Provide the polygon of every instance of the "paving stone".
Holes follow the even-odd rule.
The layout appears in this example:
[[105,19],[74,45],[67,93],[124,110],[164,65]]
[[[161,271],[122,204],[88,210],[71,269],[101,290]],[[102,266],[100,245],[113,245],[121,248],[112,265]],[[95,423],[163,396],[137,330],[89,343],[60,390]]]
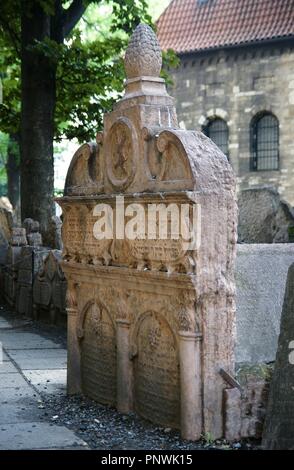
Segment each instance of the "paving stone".
[[9,361],[5,361],[5,362],[0,363],[0,374],[11,373],[18,373],[18,371],[14,365],[10,362]]
[[41,421],[47,418],[44,414],[44,410],[38,408],[38,402],[35,400],[34,402],[32,401],[27,405],[23,399],[21,403],[9,403],[1,406],[0,413],[0,428],[2,424],[7,424],[27,422],[37,421]]
[[[6,353],[4,353],[6,352],[2,350],[2,355],[1,353],[2,357],[2,362],[10,361],[10,360]],[[0,342],[0,348],[1,346],[1,340]]]
[[12,329],[13,330],[0,330],[0,340],[4,348],[8,350],[17,350],[37,348],[43,348],[60,349],[61,347],[60,345],[50,340],[44,338],[38,334],[26,332],[21,330],[16,331]]
[[38,391],[47,394],[66,394],[66,369],[56,369],[58,370],[50,369],[45,370],[27,370],[23,372],[25,376],[34,386]]
[[59,449],[79,446],[83,446],[84,442],[75,435],[74,432],[64,427],[53,425],[46,423],[32,422],[28,423],[6,424],[0,425],[0,450],[14,450],[37,449]]
[[0,390],[4,388],[20,388],[27,385],[27,383],[20,373],[17,373],[13,372],[15,373],[5,373],[1,374],[0,383]]
[[29,349],[20,351],[16,350],[10,350],[9,353],[14,361],[15,361],[22,370],[26,370],[57,369],[62,369],[66,368],[67,362],[67,350],[59,348],[61,349],[41,349],[37,350],[33,349]]
[[25,399],[26,400],[30,399],[34,402],[35,400],[40,399],[40,397],[39,393],[35,391],[32,387],[27,384],[27,385],[20,388],[9,387],[0,389],[0,406],[11,403],[23,403]]

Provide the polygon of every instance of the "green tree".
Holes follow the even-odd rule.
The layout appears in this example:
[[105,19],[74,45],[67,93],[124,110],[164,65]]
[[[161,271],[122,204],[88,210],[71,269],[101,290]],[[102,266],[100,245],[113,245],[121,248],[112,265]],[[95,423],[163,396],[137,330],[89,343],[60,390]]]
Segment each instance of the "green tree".
[[[80,36],[74,29],[90,3],[102,3],[79,0],[66,1],[58,0],[1,0],[0,25],[1,41],[5,43],[11,67],[17,67],[17,61],[21,61],[21,83],[20,87],[21,113],[19,124],[21,143],[21,208],[22,218],[31,217],[39,219],[45,241],[53,209],[53,189],[54,180],[53,157],[53,138],[68,130],[68,135],[78,132],[81,138],[90,135],[89,117],[99,125],[102,113],[99,104],[109,109],[111,103],[104,92],[111,90],[116,82],[121,84],[121,78],[113,73],[121,73],[120,61],[110,59],[120,53],[125,41],[114,33],[120,31],[128,35],[140,21],[150,22],[146,2],[142,0],[115,0],[111,1],[112,11],[112,20],[110,26],[110,38],[94,41],[91,47],[84,46]],[[94,98],[87,76],[94,75],[97,88]],[[75,91],[75,98],[70,110],[65,105],[72,99],[66,94],[66,90]],[[1,114],[14,112],[16,108],[3,105]],[[8,102],[6,89],[8,82],[4,83],[4,102]],[[90,97],[88,103],[85,102],[84,96]],[[71,80],[74,74],[77,79]],[[61,84],[58,89],[58,78]]]
[[[17,187],[14,183],[19,161],[17,146],[21,134],[21,183],[22,217],[32,217],[40,220],[44,239],[53,210],[53,138],[57,141],[65,138],[69,139],[76,138],[81,142],[93,139],[97,130],[102,129],[102,115],[111,109],[114,101],[122,91],[124,74],[121,58],[129,37],[136,25],[141,21],[152,23],[147,11],[147,3],[143,0],[122,0],[85,2],[74,0],[70,3],[53,0],[30,0],[25,2],[20,0],[2,0],[3,7],[0,11],[0,45],[3,52],[0,61],[0,73],[2,77],[4,100],[0,110],[0,129],[10,136],[11,143],[9,152],[11,164],[7,166],[9,188]],[[165,63],[173,67],[177,62],[174,54],[170,52],[165,55]],[[22,100],[22,111],[19,107]]]

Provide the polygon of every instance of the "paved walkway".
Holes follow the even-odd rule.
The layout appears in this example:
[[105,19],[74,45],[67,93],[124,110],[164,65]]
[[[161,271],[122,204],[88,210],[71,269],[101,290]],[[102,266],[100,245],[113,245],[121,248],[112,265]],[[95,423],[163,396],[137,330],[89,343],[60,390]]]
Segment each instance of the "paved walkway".
[[49,419],[42,403],[42,398],[47,394],[65,394],[66,374],[66,350],[58,339],[49,339],[37,330],[32,328],[30,322],[13,317],[11,319],[4,311],[3,307],[0,307],[0,341],[2,345],[2,362],[0,353],[0,450],[5,449],[13,450],[20,449],[87,449],[87,444],[75,435],[73,431],[64,426],[58,426]]

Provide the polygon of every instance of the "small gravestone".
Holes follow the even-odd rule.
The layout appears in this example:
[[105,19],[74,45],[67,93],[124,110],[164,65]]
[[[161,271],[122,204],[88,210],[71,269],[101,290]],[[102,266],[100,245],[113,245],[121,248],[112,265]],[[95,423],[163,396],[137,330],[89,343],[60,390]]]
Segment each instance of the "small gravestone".
[[9,243],[9,240],[11,236],[12,224],[12,213],[5,209],[0,207],[0,264],[4,264],[7,251]]
[[294,263],[289,268],[281,322],[281,326],[274,372],[272,381],[270,391],[267,413],[263,435],[262,446],[267,449],[281,449],[294,450]]
[[61,256],[61,252],[58,250],[51,250],[41,266],[41,268],[34,279],[33,288],[34,318],[55,323],[65,323],[66,321],[65,301],[66,293],[66,281],[62,270],[60,266]]

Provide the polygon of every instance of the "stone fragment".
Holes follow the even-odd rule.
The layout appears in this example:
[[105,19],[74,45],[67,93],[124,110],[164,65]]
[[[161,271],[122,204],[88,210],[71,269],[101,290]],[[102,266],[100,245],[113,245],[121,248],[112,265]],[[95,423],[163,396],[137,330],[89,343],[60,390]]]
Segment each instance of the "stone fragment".
[[12,232],[10,243],[13,246],[23,246],[27,245],[26,231],[25,228],[19,227],[13,227]]
[[241,435],[241,391],[237,388],[233,388],[229,389],[224,389],[224,397],[225,419],[224,418],[225,425],[225,429],[224,436],[226,440],[231,441],[240,439]]
[[23,222],[23,226],[26,230],[26,233],[29,234],[39,232],[40,226],[39,222],[30,218],[26,218]]
[[36,232],[32,232],[28,234],[27,235],[28,244],[31,246],[42,246],[42,237],[41,233]]
[[260,188],[253,188],[240,191],[238,198],[239,215],[238,232],[238,241],[244,243],[283,243],[294,242],[294,211],[285,201],[281,200],[278,191],[271,187],[262,187]]

